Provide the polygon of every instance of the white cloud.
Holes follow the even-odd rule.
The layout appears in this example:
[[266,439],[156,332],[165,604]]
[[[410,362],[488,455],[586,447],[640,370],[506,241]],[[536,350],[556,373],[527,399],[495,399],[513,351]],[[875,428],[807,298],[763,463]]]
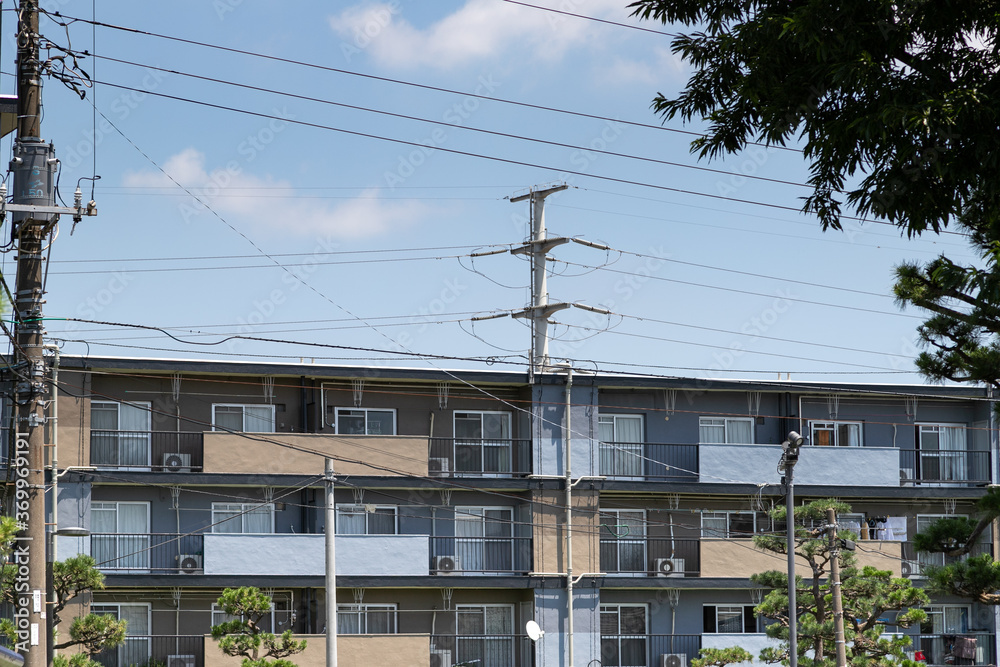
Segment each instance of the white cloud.
[[[373,2],[348,8],[329,20],[332,29],[342,39],[341,50],[348,59],[360,52],[368,53],[380,64],[395,67],[429,67],[448,69],[491,58],[516,56],[526,60],[537,58],[549,60],[561,58],[571,49],[596,46],[596,35],[618,34],[627,38],[627,29],[617,28],[617,34],[607,29],[612,27],[584,19],[494,0],[468,0],[460,9],[420,30],[405,19],[399,4]],[[620,21],[628,20],[622,0],[574,0],[560,5],[559,9],[577,14]]]
[[222,168],[209,171],[205,165],[205,156],[194,148],[187,148],[167,160],[164,166],[166,173],[147,171],[125,173],[124,184],[129,187],[146,188],[177,187],[177,182],[194,195],[183,197],[177,206],[180,217],[186,223],[209,224],[212,214],[201,202],[207,205],[234,226],[241,229],[252,228],[256,231],[272,230],[276,234],[310,235],[320,233],[334,237],[353,238],[376,236],[397,231],[415,223],[429,213],[426,206],[412,202],[399,202],[382,199],[378,188],[365,189],[357,197],[336,204],[300,196],[289,182],[249,174],[240,169],[229,170]]
[[654,60],[633,60],[618,56],[611,57],[594,68],[594,77],[601,82],[610,85],[620,85],[641,84],[647,86],[661,85],[666,80],[675,80],[689,68],[681,58],[665,47],[654,48]]

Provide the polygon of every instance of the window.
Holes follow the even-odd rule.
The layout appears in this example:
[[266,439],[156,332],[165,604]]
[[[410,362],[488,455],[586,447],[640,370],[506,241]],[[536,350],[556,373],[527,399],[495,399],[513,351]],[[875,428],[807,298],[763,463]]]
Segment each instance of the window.
[[148,468],[150,464],[151,403],[147,402],[123,403],[108,401],[91,401],[91,461],[92,465],[128,468],[133,467]]
[[395,411],[390,409],[342,408],[336,408],[336,433],[342,435],[395,435]]
[[809,422],[811,436],[810,441],[813,446],[862,446],[862,426],[861,422],[815,421]]
[[703,444],[754,444],[753,419],[746,418],[700,417],[699,422],[699,442]]
[[641,415],[618,415],[611,414],[598,416],[600,447],[600,474],[610,476],[641,477],[643,470],[643,419]]
[[705,605],[703,609],[704,623],[704,633],[732,634],[757,633],[757,624],[753,605]]
[[93,603],[90,610],[93,614],[112,617],[116,619],[127,621],[125,642],[116,648],[103,651],[95,656],[96,660],[106,667],[122,667],[147,664],[150,658],[150,604],[113,604]]
[[919,424],[919,436],[920,478],[926,481],[962,481],[968,479],[966,432],[966,425],[926,424]]
[[390,535],[397,534],[397,506],[367,505],[336,505],[336,534],[349,535]]
[[600,605],[601,654],[601,665],[609,667],[644,667],[648,664],[647,655],[648,611],[646,605]]
[[767,516],[762,513],[747,511],[702,511],[702,537],[721,538],[745,538],[750,537],[759,531],[763,532],[772,529],[771,522]]
[[460,506],[455,508],[455,555],[458,561],[458,570],[488,573],[509,572],[513,570],[513,510],[509,507],[482,507]]
[[627,572],[646,573],[646,528],[645,512],[641,510],[601,510],[601,536],[600,547],[601,569],[608,572]]
[[344,604],[338,605],[337,620],[337,634],[393,634],[397,632],[396,612],[397,606],[393,604]]
[[454,664],[474,664],[478,667],[508,667],[514,664],[514,638],[513,607],[509,605],[456,605],[456,655],[452,657]]
[[212,503],[212,533],[249,534],[267,534],[274,533],[274,505],[270,503],[250,502],[246,503]]
[[273,405],[214,404],[213,405],[213,430],[244,432],[271,433],[275,432],[275,409]]
[[506,412],[475,411],[477,412],[454,412],[455,459],[456,471],[484,474],[495,474],[510,473],[512,468],[511,414]]
[[[917,563],[918,569],[927,566],[942,566],[966,559],[968,555],[957,557],[950,557],[941,552],[917,552]],[[967,515],[917,514],[916,519],[916,533],[926,532],[933,523],[942,518],[953,517],[963,517]],[[987,528],[981,535],[978,543],[971,551],[971,555],[977,555],[983,553],[989,553],[991,547],[992,539],[990,528]]]
[[[972,660],[955,659],[954,640],[959,636],[969,634],[971,611],[968,605],[934,605],[923,609],[927,614],[927,618],[920,626],[920,636],[919,643],[927,658],[927,664],[951,664],[958,663],[972,664]],[[985,660],[980,659],[976,664],[984,664]]]
[[91,502],[91,554],[100,569],[133,570],[145,571],[149,569],[149,502]]

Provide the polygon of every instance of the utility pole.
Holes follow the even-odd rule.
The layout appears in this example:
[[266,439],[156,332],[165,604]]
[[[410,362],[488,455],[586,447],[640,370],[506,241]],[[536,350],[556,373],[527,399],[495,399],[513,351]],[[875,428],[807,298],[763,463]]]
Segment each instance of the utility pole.
[[831,569],[830,585],[833,599],[834,622],[836,661],[837,667],[846,667],[847,663],[846,654],[846,646],[844,628],[844,619],[839,558],[840,546],[837,534],[836,514],[834,508],[827,508],[827,532],[829,540],[830,565]]
[[782,481],[786,489],[786,550],[787,554],[789,642],[789,667],[798,667],[797,647],[798,643],[797,632],[797,586],[795,570],[795,542],[793,469],[798,460],[799,448],[804,442],[804,438],[794,431],[790,431],[786,440],[782,442],[783,453],[778,468],[785,473]]
[[338,663],[337,654],[337,604],[336,591],[335,520],[336,516],[334,490],[334,467],[332,459],[326,457],[325,462],[324,484],[325,490],[325,532],[326,600],[326,667],[337,667]]
[[[14,294],[16,381],[15,517],[20,529],[14,557],[17,567],[15,624],[17,628],[16,650],[24,656],[26,667],[47,667],[47,602],[44,427],[43,398],[46,393],[46,367],[43,351],[42,293],[43,245],[57,217],[31,211],[13,214],[14,235],[17,241],[17,274]],[[31,206],[51,207],[55,204],[53,181],[55,162],[53,147],[40,139],[41,91],[37,0],[23,0],[20,7],[17,63],[18,125],[12,165],[14,172],[13,203]]]

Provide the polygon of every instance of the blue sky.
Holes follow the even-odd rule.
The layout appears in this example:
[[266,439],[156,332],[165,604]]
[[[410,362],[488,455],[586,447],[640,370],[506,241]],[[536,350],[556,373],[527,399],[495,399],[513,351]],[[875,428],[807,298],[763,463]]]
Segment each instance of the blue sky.
[[[71,237],[67,220],[52,247],[45,315],[168,328],[181,342],[151,330],[52,320],[48,332],[74,354],[337,362],[354,356],[394,365],[428,365],[419,359],[386,361],[386,353],[242,340],[219,341],[234,333],[312,343],[466,357],[497,357],[496,368],[521,369],[531,338],[520,319],[471,320],[478,315],[523,308],[530,301],[528,264],[514,255],[470,256],[520,244],[528,234],[527,205],[506,200],[534,186],[563,180],[574,187],[549,198],[545,216],[551,233],[605,243],[611,252],[571,244],[554,249],[549,298],[608,308],[612,318],[578,310],[557,313],[551,352],[585,367],[669,375],[808,380],[920,382],[911,362],[919,312],[899,312],[890,296],[894,265],[906,260],[926,261],[941,252],[967,260],[967,248],[957,234],[909,240],[888,225],[848,223],[844,232],[822,232],[814,219],[798,213],[809,169],[797,152],[756,147],[725,160],[699,162],[687,149],[697,125],[662,124],[649,107],[654,94],[679,92],[690,71],[669,50],[669,27],[630,19],[623,0],[533,0],[532,4],[635,27],[626,27],[498,0],[299,3],[289,10],[242,0],[159,3],[61,0],[42,8],[119,27],[42,20],[42,33],[54,42],[98,55],[81,62],[97,82],[82,101],[57,81],[46,81],[43,132],[62,160],[61,193],[68,202],[79,179],[97,174],[98,217],[82,221]],[[13,93],[14,15],[4,11],[1,93]],[[480,361],[433,361],[434,366],[484,367]],[[3,270],[13,276],[13,256],[6,255]]]

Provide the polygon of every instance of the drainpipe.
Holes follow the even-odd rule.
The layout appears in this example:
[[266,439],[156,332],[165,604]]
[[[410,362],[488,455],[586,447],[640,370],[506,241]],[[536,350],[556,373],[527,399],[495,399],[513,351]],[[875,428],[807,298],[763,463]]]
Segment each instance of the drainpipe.
[[[52,471],[52,500],[50,511],[49,522],[53,533],[57,530],[58,478],[57,444],[58,440],[58,374],[60,358],[59,349],[57,345],[45,345],[44,348],[53,351],[52,376],[52,389],[50,403],[49,431],[51,436],[50,466]],[[54,563],[57,559],[56,538],[54,534],[51,543],[51,553],[50,560]]]
[[567,625],[568,657],[567,667],[574,667],[574,631],[573,594],[574,590],[572,556],[572,487],[571,464],[571,402],[572,380],[572,367],[567,364],[566,371],[565,400],[565,427],[564,432],[565,454],[565,492],[566,514],[566,534],[567,610],[568,614]]

